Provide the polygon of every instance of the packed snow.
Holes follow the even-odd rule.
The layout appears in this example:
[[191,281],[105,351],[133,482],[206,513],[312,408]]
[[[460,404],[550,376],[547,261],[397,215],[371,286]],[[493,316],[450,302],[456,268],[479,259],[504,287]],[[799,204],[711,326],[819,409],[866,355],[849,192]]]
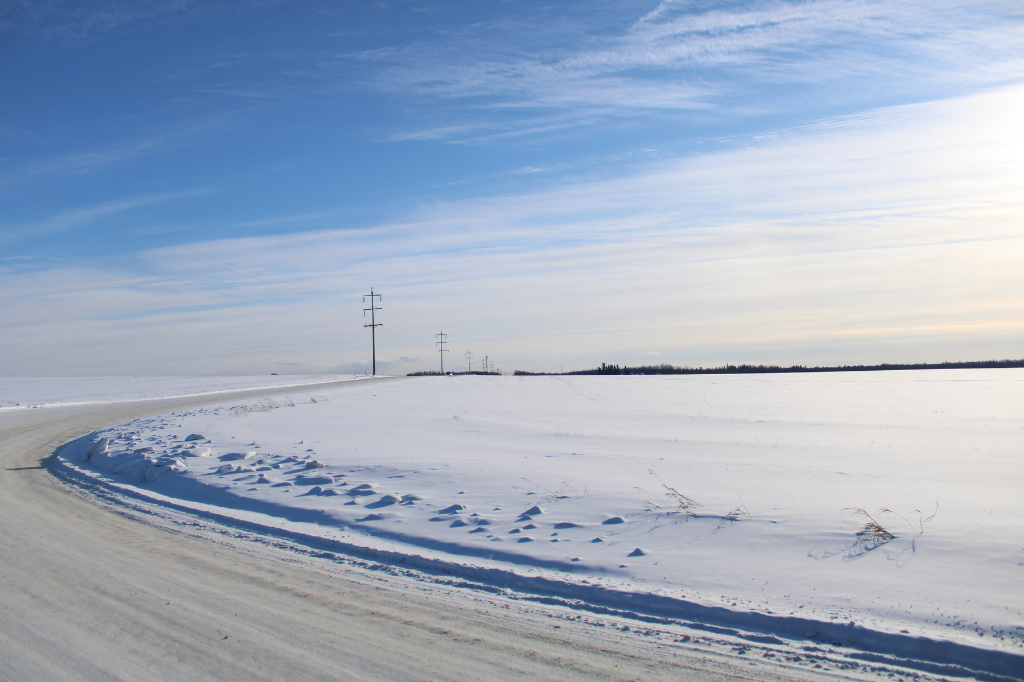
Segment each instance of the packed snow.
[[127,402],[198,396],[242,390],[257,390],[265,388],[300,386],[336,381],[352,380],[363,375],[272,375],[266,376],[176,377],[0,377],[0,412],[16,410],[98,404],[113,402]]
[[515,576],[542,579],[571,596],[618,595],[621,603],[678,603],[763,623],[798,624],[801,636],[835,638],[840,624],[854,641],[859,631],[917,638],[1024,654],[1024,369],[689,376],[429,377],[353,384],[195,409],[135,421],[97,432],[60,452],[63,465],[132,494],[272,529],[362,547],[411,561],[441,561],[482,579]]

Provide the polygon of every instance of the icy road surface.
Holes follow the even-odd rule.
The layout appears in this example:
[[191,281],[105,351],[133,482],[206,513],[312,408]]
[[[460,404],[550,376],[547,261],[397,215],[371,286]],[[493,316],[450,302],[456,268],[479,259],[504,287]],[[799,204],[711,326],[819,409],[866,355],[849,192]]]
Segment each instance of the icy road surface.
[[170,377],[0,377],[0,413],[10,411],[83,405],[95,405],[117,402],[151,401],[172,398],[199,397],[241,391],[258,391],[263,389],[281,387],[299,387],[306,385],[367,378],[363,375],[272,375],[268,376]]

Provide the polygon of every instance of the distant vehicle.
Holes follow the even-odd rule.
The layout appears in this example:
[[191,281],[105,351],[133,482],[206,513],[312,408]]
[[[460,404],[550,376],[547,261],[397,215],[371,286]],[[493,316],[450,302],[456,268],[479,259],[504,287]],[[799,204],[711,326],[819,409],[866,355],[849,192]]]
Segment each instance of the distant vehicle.
[[277,376],[277,373],[271,373],[271,376]]

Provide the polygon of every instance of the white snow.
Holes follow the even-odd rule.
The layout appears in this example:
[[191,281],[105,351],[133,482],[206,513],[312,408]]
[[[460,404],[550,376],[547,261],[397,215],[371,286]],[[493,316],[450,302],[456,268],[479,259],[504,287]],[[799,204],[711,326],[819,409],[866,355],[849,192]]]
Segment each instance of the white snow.
[[482,576],[518,575],[546,580],[581,598],[603,587],[626,602],[670,598],[743,616],[849,626],[1019,653],[1024,644],[1024,369],[718,376],[427,377],[317,391],[315,401],[302,394],[219,405],[135,421],[93,434],[61,452],[68,465],[136,495],[306,536],[316,536],[416,560],[439,560]]
[[263,388],[295,386],[297,388],[311,384],[357,379],[362,375],[272,375],[264,376],[165,377],[0,377],[0,412],[24,409],[85,405],[113,402],[125,402],[197,396],[243,390],[257,390]]

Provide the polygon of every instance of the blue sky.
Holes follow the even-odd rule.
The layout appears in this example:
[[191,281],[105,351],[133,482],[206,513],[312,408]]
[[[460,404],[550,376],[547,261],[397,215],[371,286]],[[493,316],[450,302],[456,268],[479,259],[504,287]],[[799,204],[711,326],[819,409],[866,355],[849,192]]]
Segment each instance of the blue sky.
[[469,350],[505,370],[579,369],[604,362],[712,365],[731,362],[827,364],[1019,358],[1024,338],[1024,280],[1018,273],[1024,250],[1024,9],[1019,2],[629,2],[543,3],[525,2],[49,2],[8,3],[0,15],[0,374],[180,374],[363,371],[369,346],[360,297],[372,287],[384,294],[377,367],[393,373],[437,368],[434,333],[448,332],[453,365]]

